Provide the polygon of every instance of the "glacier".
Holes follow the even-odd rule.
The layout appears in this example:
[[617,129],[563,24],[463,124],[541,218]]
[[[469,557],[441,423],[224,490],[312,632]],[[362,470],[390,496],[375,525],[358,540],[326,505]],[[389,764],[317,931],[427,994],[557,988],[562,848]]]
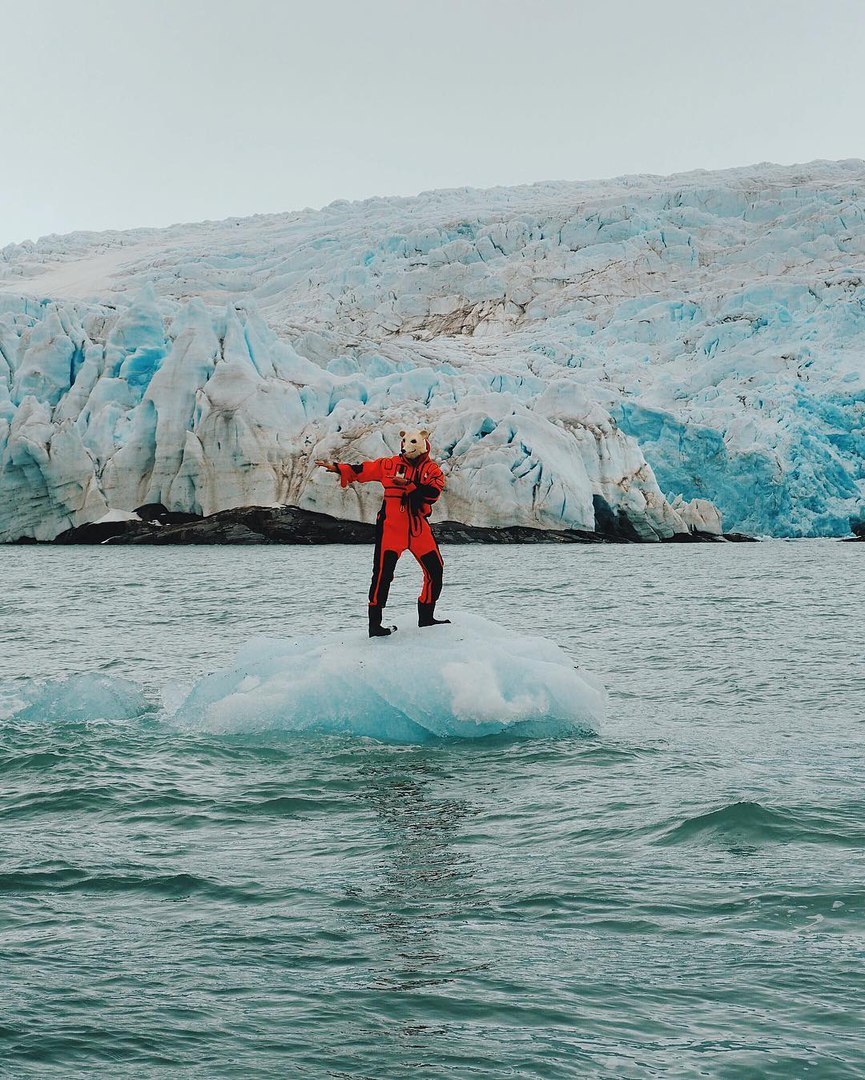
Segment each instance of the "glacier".
[[620,521],[642,540],[725,529],[780,536],[840,536],[865,515],[865,162],[854,160],[585,182],[428,192],[416,197],[333,203],[321,210],[124,232],[53,236],[0,249],[0,540],[49,540],[64,530],[151,503],[203,515],[243,505],[293,505],[356,520],[372,521],[378,501],[375,491],[337,488],[312,465],[316,457],[353,460],[396,452],[399,427],[416,422],[433,429],[433,447],[449,478],[436,516],[475,525],[595,530],[600,513]]
[[604,720],[606,697],[603,686],[591,676],[575,669],[565,653],[552,641],[501,627],[475,614],[453,613],[454,623],[430,628],[401,630],[391,638],[371,639],[356,633],[311,635],[292,640],[255,639],[242,648],[231,666],[204,677],[194,686],[175,714],[172,722],[186,729],[223,734],[299,733],[358,735],[390,743],[420,743],[444,739],[474,739],[494,736],[547,738],[592,735]]

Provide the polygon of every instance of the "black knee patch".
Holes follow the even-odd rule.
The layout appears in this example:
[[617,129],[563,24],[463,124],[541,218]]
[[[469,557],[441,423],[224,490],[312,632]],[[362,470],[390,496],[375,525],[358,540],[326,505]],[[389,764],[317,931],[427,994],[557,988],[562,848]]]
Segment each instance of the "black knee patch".
[[376,560],[372,578],[369,597],[370,603],[376,603],[382,607],[386,605],[398,558],[398,554],[393,551],[385,551],[381,557],[381,561]]
[[431,601],[434,603],[438,600],[442,589],[443,577],[443,568],[441,557],[435,552],[430,552],[420,558],[421,563],[429,576],[430,580]]

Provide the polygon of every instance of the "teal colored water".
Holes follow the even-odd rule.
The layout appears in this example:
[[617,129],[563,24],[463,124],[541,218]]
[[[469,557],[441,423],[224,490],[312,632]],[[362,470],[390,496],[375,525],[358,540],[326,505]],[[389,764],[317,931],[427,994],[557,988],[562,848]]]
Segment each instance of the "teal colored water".
[[[598,737],[391,747],[360,739],[196,734],[174,728],[170,713],[194,678],[225,663],[238,645],[258,634],[286,635],[361,623],[370,552],[361,548],[1,549],[0,719],[0,1076],[425,1078],[430,1077],[865,1077],[865,789],[863,782],[865,547],[825,542],[685,547],[450,548],[444,603],[552,637],[609,686],[609,718]],[[140,682],[155,708],[138,719],[109,722],[63,713],[64,703],[9,719],[34,679],[95,670]],[[408,622],[418,575],[400,564],[393,613]]]

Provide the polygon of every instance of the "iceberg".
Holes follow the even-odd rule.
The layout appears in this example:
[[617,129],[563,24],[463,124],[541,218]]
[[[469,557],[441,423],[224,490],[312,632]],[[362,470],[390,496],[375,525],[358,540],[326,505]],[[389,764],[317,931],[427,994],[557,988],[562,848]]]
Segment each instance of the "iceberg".
[[113,722],[136,719],[153,710],[153,706],[136,682],[117,676],[84,672],[33,683],[19,692],[10,716],[6,717],[10,722],[31,724],[86,723],[97,720]]
[[291,640],[255,639],[242,648],[231,666],[206,676],[195,685],[174,715],[174,722],[185,728],[222,734],[283,733],[350,734],[398,744],[505,736],[513,738],[551,738],[589,735],[597,731],[605,716],[605,690],[592,676],[577,670],[562,649],[550,640],[506,629],[475,614],[455,613],[451,625],[401,630],[390,638],[370,639],[357,633],[311,635]]
[[0,540],[49,539],[66,530],[151,503],[202,515],[247,505],[286,505],[371,522],[378,502],[372,491],[339,490],[312,466],[316,457],[358,459],[394,452],[400,426],[428,426],[449,482],[437,514],[470,525],[596,531],[600,517],[643,541],[723,529],[783,536],[840,536],[865,514],[865,162],[854,160],[506,188],[426,192],[414,198],[379,198],[293,213],[126,232],[58,235],[0,249]]

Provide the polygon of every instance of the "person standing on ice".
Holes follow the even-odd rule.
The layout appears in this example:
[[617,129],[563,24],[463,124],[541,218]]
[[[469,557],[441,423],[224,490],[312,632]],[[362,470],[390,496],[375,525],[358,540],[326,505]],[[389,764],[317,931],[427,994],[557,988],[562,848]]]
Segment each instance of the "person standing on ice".
[[384,488],[384,497],[376,522],[373,574],[369,594],[369,637],[388,636],[398,628],[382,626],[382,619],[397,561],[405,550],[411,551],[423,570],[423,585],[418,601],[418,625],[422,627],[445,624],[451,620],[435,619],[435,606],[441,592],[443,579],[443,561],[428,521],[433,506],[446,484],[440,467],[430,458],[429,431],[423,429],[418,431],[400,431],[401,454],[352,465],[316,460],[317,465],[339,475],[342,487],[354,482],[380,482]]

